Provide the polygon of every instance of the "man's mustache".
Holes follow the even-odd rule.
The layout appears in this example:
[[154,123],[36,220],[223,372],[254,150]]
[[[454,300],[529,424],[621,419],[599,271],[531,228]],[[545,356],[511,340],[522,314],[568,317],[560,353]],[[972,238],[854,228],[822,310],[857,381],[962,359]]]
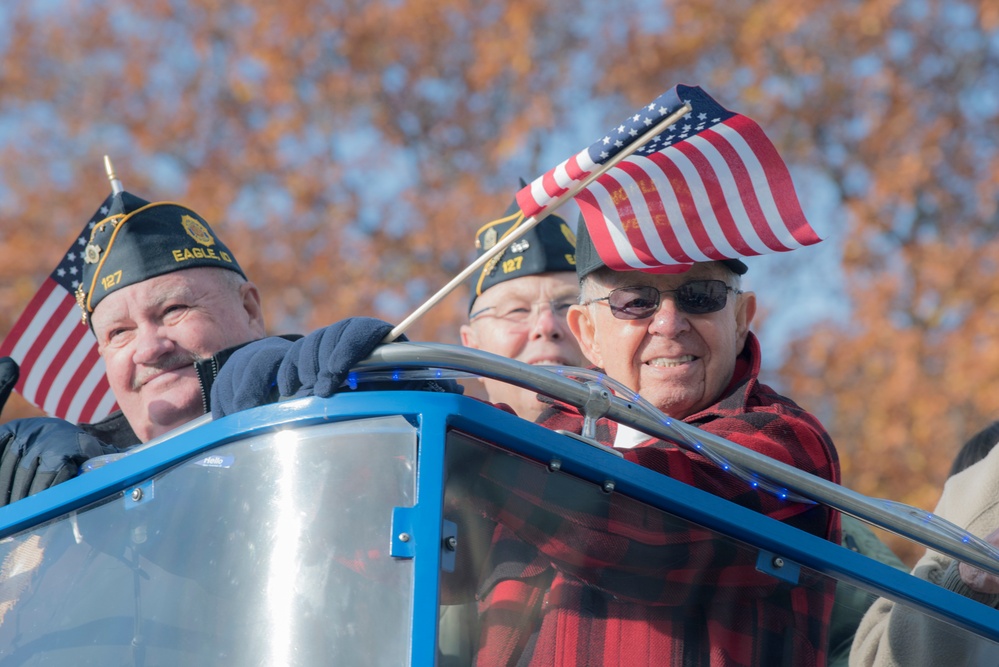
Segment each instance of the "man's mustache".
[[201,359],[198,356],[186,351],[181,352],[176,352],[158,359],[153,364],[144,364],[141,370],[136,373],[132,383],[132,390],[137,391],[147,382],[153,378],[165,372],[192,365]]

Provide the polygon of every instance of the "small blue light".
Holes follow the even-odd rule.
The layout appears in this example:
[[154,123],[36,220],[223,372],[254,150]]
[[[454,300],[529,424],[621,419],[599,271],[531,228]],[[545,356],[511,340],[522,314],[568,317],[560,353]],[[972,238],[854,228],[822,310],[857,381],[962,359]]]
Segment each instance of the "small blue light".
[[730,468],[728,464],[723,464],[722,468],[724,469],[722,470],[729,471],[730,469]]
[[967,543],[971,542],[970,541],[970,537],[968,535],[964,535],[962,538],[962,542]]
[[398,371],[393,371],[392,376],[393,381],[398,381],[400,378],[400,372]]
[[443,377],[443,373],[441,369],[437,369],[435,373],[435,377],[439,379]]
[[783,491],[782,490],[779,494],[779,496],[782,500],[786,500],[787,498],[787,493]]
[[702,446],[700,442],[695,442],[694,445],[695,449],[699,449],[698,450],[702,449]]
[[757,486],[759,486],[758,482],[752,480],[751,485],[754,489],[759,487]]
[[357,373],[353,372],[348,374],[347,382],[351,390],[356,390],[358,385],[357,377]]

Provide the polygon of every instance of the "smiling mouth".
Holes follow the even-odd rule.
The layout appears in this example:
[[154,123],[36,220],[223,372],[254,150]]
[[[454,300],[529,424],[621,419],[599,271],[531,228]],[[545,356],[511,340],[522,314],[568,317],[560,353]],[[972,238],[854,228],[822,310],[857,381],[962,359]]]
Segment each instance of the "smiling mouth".
[[173,371],[170,369],[160,369],[155,372],[145,375],[137,380],[136,385],[137,388],[141,388],[163,376]]
[[134,384],[134,389],[137,390],[165,375],[172,374],[177,372],[187,367],[187,365],[185,364],[176,367],[157,369],[155,371],[151,371],[138,378]]
[[696,357],[690,354],[674,358],[655,358],[646,362],[647,365],[655,367],[666,368],[671,368],[678,367],[696,360]]

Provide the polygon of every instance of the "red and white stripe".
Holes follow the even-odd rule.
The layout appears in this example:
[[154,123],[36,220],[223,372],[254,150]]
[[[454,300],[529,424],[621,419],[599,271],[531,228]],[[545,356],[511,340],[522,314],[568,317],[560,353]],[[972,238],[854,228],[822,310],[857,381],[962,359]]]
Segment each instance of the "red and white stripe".
[[519,191],[517,195],[517,202],[526,217],[536,216],[557,198],[566,192],[572,184],[582,180],[598,165],[591,160],[588,148],[566,160],[547,172]]
[[649,156],[631,155],[575,196],[595,246],[606,265],[615,270],[682,271],[693,262],[742,257],[792,250],[821,241],[804,217],[786,165],[760,127],[748,118],[738,115]]
[[73,295],[49,276],[45,281],[0,347],[0,356],[9,356],[20,364],[20,377],[15,389],[27,400],[51,415],[73,422],[92,422],[104,418],[117,407],[106,377],[104,362],[97,352],[97,342],[91,331],[83,324]]

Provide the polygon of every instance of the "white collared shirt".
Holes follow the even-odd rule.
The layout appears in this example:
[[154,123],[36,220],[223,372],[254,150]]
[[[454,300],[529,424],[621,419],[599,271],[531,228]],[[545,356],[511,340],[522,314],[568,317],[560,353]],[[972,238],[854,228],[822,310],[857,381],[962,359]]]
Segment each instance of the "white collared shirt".
[[642,432],[619,423],[613,447],[617,448],[630,449],[635,447],[640,444],[652,439],[652,437]]

